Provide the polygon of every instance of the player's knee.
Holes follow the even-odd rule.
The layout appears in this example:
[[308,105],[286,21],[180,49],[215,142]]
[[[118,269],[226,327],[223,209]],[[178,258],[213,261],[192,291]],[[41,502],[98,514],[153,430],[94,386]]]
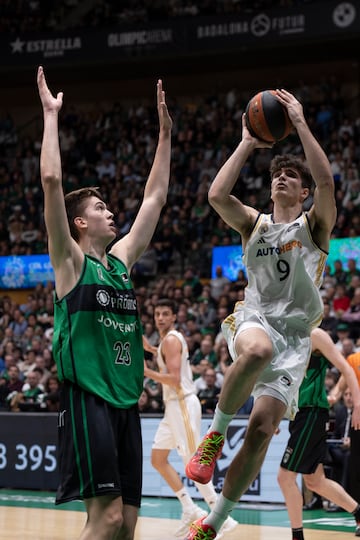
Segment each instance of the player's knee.
[[262,342],[253,341],[247,344],[246,348],[243,355],[247,366],[247,369],[256,371],[263,368],[272,358],[272,349],[271,344],[266,341]]
[[310,491],[316,491],[319,486],[319,480],[316,476],[312,475],[303,475],[303,479],[306,486]]
[[120,508],[114,505],[110,505],[105,511],[103,517],[103,522],[104,528],[108,533],[114,537],[120,532],[123,526],[124,521],[122,512]]
[[163,461],[160,457],[153,453],[151,455],[151,464],[154,469],[158,471],[162,470],[163,466]]

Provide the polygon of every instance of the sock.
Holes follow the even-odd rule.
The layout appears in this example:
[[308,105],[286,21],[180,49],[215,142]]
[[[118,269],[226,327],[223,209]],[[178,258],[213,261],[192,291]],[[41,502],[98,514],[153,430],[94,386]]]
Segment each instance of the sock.
[[205,484],[201,484],[197,482],[194,482],[197,488],[201,494],[203,499],[205,500],[211,511],[215,505],[216,502],[218,497],[213,485],[211,481],[209,483]]
[[225,522],[236,503],[236,501],[232,501],[226,498],[221,494],[220,494],[217,501],[215,505],[211,510],[210,514],[204,519],[204,523],[211,525],[217,533],[219,531],[224,522]]
[[223,434],[221,435],[225,435],[228,426],[230,422],[234,416],[233,414],[229,415],[224,413],[220,410],[218,405],[216,405],[216,406],[213,419],[210,427],[208,431],[208,433],[213,431]]
[[293,528],[292,531],[292,539],[295,540],[304,540],[303,530],[302,526],[301,528]]
[[360,506],[358,503],[357,506],[353,512],[352,511],[352,515],[356,518],[355,519],[358,525],[360,525]]
[[182,488],[182,489],[176,492],[175,493],[181,504],[184,512],[191,512],[194,506],[194,503],[187,491],[185,487]]

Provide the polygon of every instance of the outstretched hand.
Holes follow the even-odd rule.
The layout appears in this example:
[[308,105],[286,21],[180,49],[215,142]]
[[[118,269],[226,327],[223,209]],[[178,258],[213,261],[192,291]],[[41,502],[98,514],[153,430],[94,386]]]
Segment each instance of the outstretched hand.
[[42,66],[39,66],[37,74],[37,81],[39,94],[43,108],[44,112],[59,112],[62,106],[63,100],[63,92],[58,92],[56,98],[52,95],[47,85],[43,68]]
[[162,88],[162,81],[160,78],[157,83],[157,105],[159,118],[160,130],[171,131],[172,127],[172,120],[169,114],[166,103],[165,98],[165,92]]

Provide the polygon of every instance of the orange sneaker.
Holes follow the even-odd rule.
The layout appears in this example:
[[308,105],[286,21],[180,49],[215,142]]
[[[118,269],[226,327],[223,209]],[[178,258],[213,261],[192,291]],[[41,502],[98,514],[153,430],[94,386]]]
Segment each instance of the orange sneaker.
[[187,536],[185,540],[212,540],[216,538],[216,532],[212,526],[203,523],[205,517],[199,519],[190,525],[190,529]]
[[202,484],[207,484],[212,478],[216,462],[216,460],[220,457],[224,443],[224,435],[217,432],[210,432],[204,437],[197,450],[186,466],[185,470],[187,477]]

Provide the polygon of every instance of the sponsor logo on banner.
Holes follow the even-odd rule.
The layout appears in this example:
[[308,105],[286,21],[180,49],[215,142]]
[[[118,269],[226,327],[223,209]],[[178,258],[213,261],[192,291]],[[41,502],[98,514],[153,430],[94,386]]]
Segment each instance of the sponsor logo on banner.
[[34,40],[22,39],[18,36],[14,41],[10,42],[11,52],[13,54],[31,54],[42,53],[43,58],[62,57],[66,54],[67,50],[71,52],[81,50],[82,46],[82,41],[80,36],[59,36],[55,38],[47,38]]

